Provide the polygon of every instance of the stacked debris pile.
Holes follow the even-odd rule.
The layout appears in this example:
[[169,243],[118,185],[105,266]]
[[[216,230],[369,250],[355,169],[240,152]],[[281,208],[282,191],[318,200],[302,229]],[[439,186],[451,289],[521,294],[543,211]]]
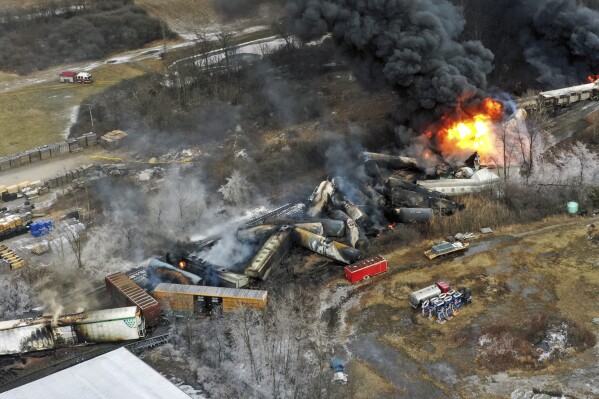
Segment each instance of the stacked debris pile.
[[0,259],[9,265],[11,270],[17,269],[25,266],[25,261],[11,249],[4,245],[0,245]]
[[107,133],[100,137],[100,142],[105,148],[110,149],[115,149],[121,146],[123,141],[127,135],[126,133],[120,130],[114,130]]

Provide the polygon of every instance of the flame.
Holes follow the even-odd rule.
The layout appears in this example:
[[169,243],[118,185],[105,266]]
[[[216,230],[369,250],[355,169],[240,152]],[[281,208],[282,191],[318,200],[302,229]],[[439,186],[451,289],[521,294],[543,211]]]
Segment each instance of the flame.
[[587,77],[588,82],[593,83],[599,80],[599,74],[592,74]]
[[489,157],[495,155],[496,139],[493,129],[493,123],[501,120],[503,116],[503,104],[490,98],[485,98],[480,105],[473,110],[458,110],[459,115],[457,120],[447,115],[444,118],[444,123],[438,131],[436,136],[439,148],[444,154],[464,153],[477,151],[482,158]]
[[182,269],[185,269],[187,265],[185,261],[182,260],[178,262],[178,266]]

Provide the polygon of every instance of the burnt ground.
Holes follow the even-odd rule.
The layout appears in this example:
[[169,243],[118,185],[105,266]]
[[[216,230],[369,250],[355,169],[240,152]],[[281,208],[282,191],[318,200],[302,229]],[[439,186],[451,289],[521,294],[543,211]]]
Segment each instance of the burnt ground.
[[[599,350],[595,344],[599,332],[597,302],[599,247],[586,238],[586,229],[589,219],[570,219],[564,217],[536,225],[518,226],[498,230],[494,235],[479,238],[465,255],[431,262],[422,256],[426,244],[385,254],[391,268],[386,274],[352,286],[340,277],[331,282],[322,292],[333,306],[325,314],[338,313],[339,353],[347,359],[349,383],[334,388],[333,397],[422,398],[503,398],[535,391],[554,395],[563,394],[573,398],[593,398],[599,396],[599,386],[596,379],[599,362]],[[473,290],[473,305],[460,309],[460,314],[443,325],[425,319],[409,306],[407,298],[410,291],[432,284],[439,280],[449,281],[453,286],[467,286]],[[551,324],[576,325],[569,330],[564,345],[545,360],[538,360],[541,352],[532,346],[547,335]],[[547,320],[546,325],[531,327],[540,316]],[[527,331],[522,337],[515,331]],[[482,338],[486,333],[491,343]],[[580,340],[589,340],[586,346]],[[344,300],[334,299],[340,295]]]

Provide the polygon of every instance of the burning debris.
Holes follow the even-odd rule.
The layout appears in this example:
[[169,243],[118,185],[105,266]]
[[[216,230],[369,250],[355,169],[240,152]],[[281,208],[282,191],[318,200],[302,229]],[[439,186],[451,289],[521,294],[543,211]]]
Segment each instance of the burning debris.
[[[430,223],[435,215],[449,215],[464,209],[464,205],[451,199],[445,194],[415,181],[427,176],[425,167],[413,158],[368,152],[361,152],[358,158],[363,162],[354,175],[337,176],[323,181],[315,188],[306,205],[285,206],[252,219],[238,221],[239,226],[234,234],[215,235],[196,242],[196,249],[190,248],[168,254],[166,260],[170,267],[154,268],[166,281],[187,284],[195,284],[182,273],[190,273],[204,284],[238,288],[246,285],[250,279],[265,280],[278,265],[293,243],[344,265],[354,264],[367,252],[370,244],[369,237],[377,237],[386,229],[392,229],[395,223]],[[480,166],[478,154],[474,153],[462,167],[456,169],[455,176],[470,176],[471,178],[436,180],[458,182],[471,180],[474,186],[478,181],[476,173],[489,173],[494,179],[498,177]],[[246,255],[232,257],[228,259],[214,258],[212,249],[223,248],[223,244],[230,251]]]

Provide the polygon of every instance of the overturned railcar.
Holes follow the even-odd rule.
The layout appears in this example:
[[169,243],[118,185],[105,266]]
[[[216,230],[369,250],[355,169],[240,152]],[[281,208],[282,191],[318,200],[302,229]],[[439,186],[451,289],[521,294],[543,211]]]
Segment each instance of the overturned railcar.
[[113,302],[119,306],[138,306],[143,314],[147,326],[153,326],[159,323],[161,316],[161,310],[157,301],[126,275],[122,272],[118,272],[105,277],[105,281],[108,292]]
[[135,306],[127,307],[86,312],[55,317],[51,316],[43,316],[35,318],[5,321],[0,322],[0,355],[10,355],[54,349],[81,344],[123,341],[138,339],[145,336],[145,322],[139,308]]

